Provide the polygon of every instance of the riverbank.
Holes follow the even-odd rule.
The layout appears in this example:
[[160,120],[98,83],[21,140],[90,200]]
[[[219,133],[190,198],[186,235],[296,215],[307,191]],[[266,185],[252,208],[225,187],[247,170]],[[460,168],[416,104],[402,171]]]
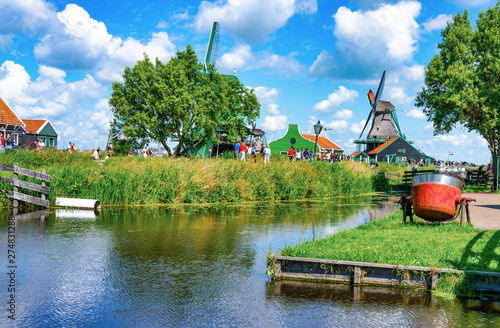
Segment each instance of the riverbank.
[[[280,256],[363,262],[436,268],[443,268],[467,271],[477,271],[500,272],[500,262],[498,256],[500,245],[500,232],[496,230],[479,230],[468,224],[461,228],[458,222],[454,222],[443,224],[429,224],[418,218],[414,224],[402,225],[402,212],[398,211],[390,217],[361,226],[351,230],[345,230],[323,239],[285,247],[279,252]],[[456,295],[471,296],[470,276],[466,274],[448,274],[440,277],[436,288],[440,292]]]
[[[0,163],[11,165],[16,162],[22,167],[34,170],[44,168],[51,177],[49,202],[53,205],[57,197],[68,197],[92,199],[99,199],[103,205],[128,205],[218,203],[234,203],[252,201],[263,201],[267,202],[287,200],[314,199],[327,199],[341,196],[358,195],[383,190],[387,185],[387,181],[382,175],[374,174],[367,163],[348,162],[333,163],[319,162],[289,162],[287,158],[274,155],[270,164],[264,164],[261,160],[244,162],[232,159],[192,159],[182,158],[176,159],[156,157],[118,157],[109,159],[101,165],[90,158],[89,154],[58,151],[49,151],[39,152],[19,151],[0,154]],[[5,192],[0,195],[1,206],[8,206],[10,202]],[[11,186],[0,180],[0,190],[11,190]]]

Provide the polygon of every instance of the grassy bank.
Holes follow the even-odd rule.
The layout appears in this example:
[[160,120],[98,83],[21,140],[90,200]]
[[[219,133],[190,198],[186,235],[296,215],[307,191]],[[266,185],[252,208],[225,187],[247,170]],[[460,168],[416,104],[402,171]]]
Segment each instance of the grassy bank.
[[[288,256],[343,260],[430,267],[437,268],[450,268],[460,270],[467,270],[500,272],[500,263],[498,254],[500,253],[500,232],[495,230],[487,231],[476,229],[472,225],[467,225],[461,228],[458,222],[454,222],[443,224],[429,224],[419,219],[413,224],[402,225],[402,211],[398,211],[393,215],[386,219],[375,221],[351,230],[342,231],[330,237],[293,246],[286,246],[281,250],[280,255]],[[458,295],[466,295],[470,293],[470,286],[467,282],[468,276],[446,275],[441,277],[438,286],[438,291]]]
[[[0,154],[0,163],[11,165],[17,161],[21,167],[36,170],[45,169],[52,178],[50,185],[51,191],[49,199],[52,205],[57,197],[68,197],[98,199],[104,204],[116,205],[170,204],[193,203],[219,203],[257,201],[296,200],[311,198],[331,198],[341,196],[356,195],[383,189],[387,181],[379,175],[374,175],[368,165],[351,162],[334,163],[314,162],[289,162],[287,158],[273,155],[271,164],[266,165],[262,162],[243,162],[232,159],[185,159],[126,157],[111,158],[101,165],[92,160],[88,153],[71,153],[60,151],[35,152],[19,151]],[[0,196],[1,206],[7,206],[9,202],[4,191]],[[10,186],[0,181],[0,188],[11,190]]]

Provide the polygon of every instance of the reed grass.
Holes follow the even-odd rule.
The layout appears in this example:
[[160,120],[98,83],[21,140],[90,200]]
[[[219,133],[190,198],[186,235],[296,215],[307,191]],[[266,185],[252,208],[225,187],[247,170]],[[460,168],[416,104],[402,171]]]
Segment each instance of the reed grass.
[[[108,160],[101,166],[91,158],[89,153],[70,153],[63,151],[34,152],[26,151],[17,151],[8,153],[0,154],[0,163],[12,165],[15,161],[22,167],[38,171],[43,167],[51,177],[49,201],[54,205],[56,197],[67,197],[99,199],[102,204],[115,205],[136,205],[198,203],[228,203],[254,201],[266,201],[297,200],[309,198],[323,199],[367,193],[377,190],[378,178],[371,171],[368,164],[351,162],[332,163],[318,162],[291,162],[280,156],[273,156],[271,164],[264,164],[261,160],[244,162],[232,159],[193,159],[181,158],[177,159],[154,157],[115,157]],[[0,198],[1,205],[6,206],[8,199]],[[2,184],[1,189],[9,189],[10,185]]]

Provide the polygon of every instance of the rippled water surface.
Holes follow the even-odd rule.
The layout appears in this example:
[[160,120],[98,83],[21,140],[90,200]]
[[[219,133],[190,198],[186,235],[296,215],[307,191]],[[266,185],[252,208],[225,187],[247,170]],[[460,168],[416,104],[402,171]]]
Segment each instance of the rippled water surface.
[[[377,219],[394,210],[393,197],[379,195],[325,202],[307,202],[272,205],[235,205],[219,207],[184,206],[156,208],[105,208],[97,218],[91,213],[56,211],[42,218],[17,218],[15,251],[16,257],[15,297],[16,303],[15,325],[7,316],[9,278],[4,274],[0,281],[2,311],[0,326],[43,327],[285,327],[500,327],[500,304],[496,302],[459,301],[440,298],[424,292],[284,281],[273,283],[266,275],[265,251],[275,251],[285,245],[318,238]],[[0,212],[2,266],[7,273],[7,240],[8,212]]]

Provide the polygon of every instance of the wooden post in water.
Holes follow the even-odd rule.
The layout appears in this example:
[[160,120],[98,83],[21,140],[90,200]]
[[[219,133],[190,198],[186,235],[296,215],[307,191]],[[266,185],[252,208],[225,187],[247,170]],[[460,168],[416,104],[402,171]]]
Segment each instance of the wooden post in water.
[[[13,178],[14,182],[13,189],[14,193],[17,193],[18,191],[18,187],[16,187],[15,181],[18,180],[18,175],[17,170],[18,164],[16,161],[14,164],[14,169]],[[13,200],[13,205],[14,209],[17,209],[19,204],[18,205],[18,200],[14,199]]]

